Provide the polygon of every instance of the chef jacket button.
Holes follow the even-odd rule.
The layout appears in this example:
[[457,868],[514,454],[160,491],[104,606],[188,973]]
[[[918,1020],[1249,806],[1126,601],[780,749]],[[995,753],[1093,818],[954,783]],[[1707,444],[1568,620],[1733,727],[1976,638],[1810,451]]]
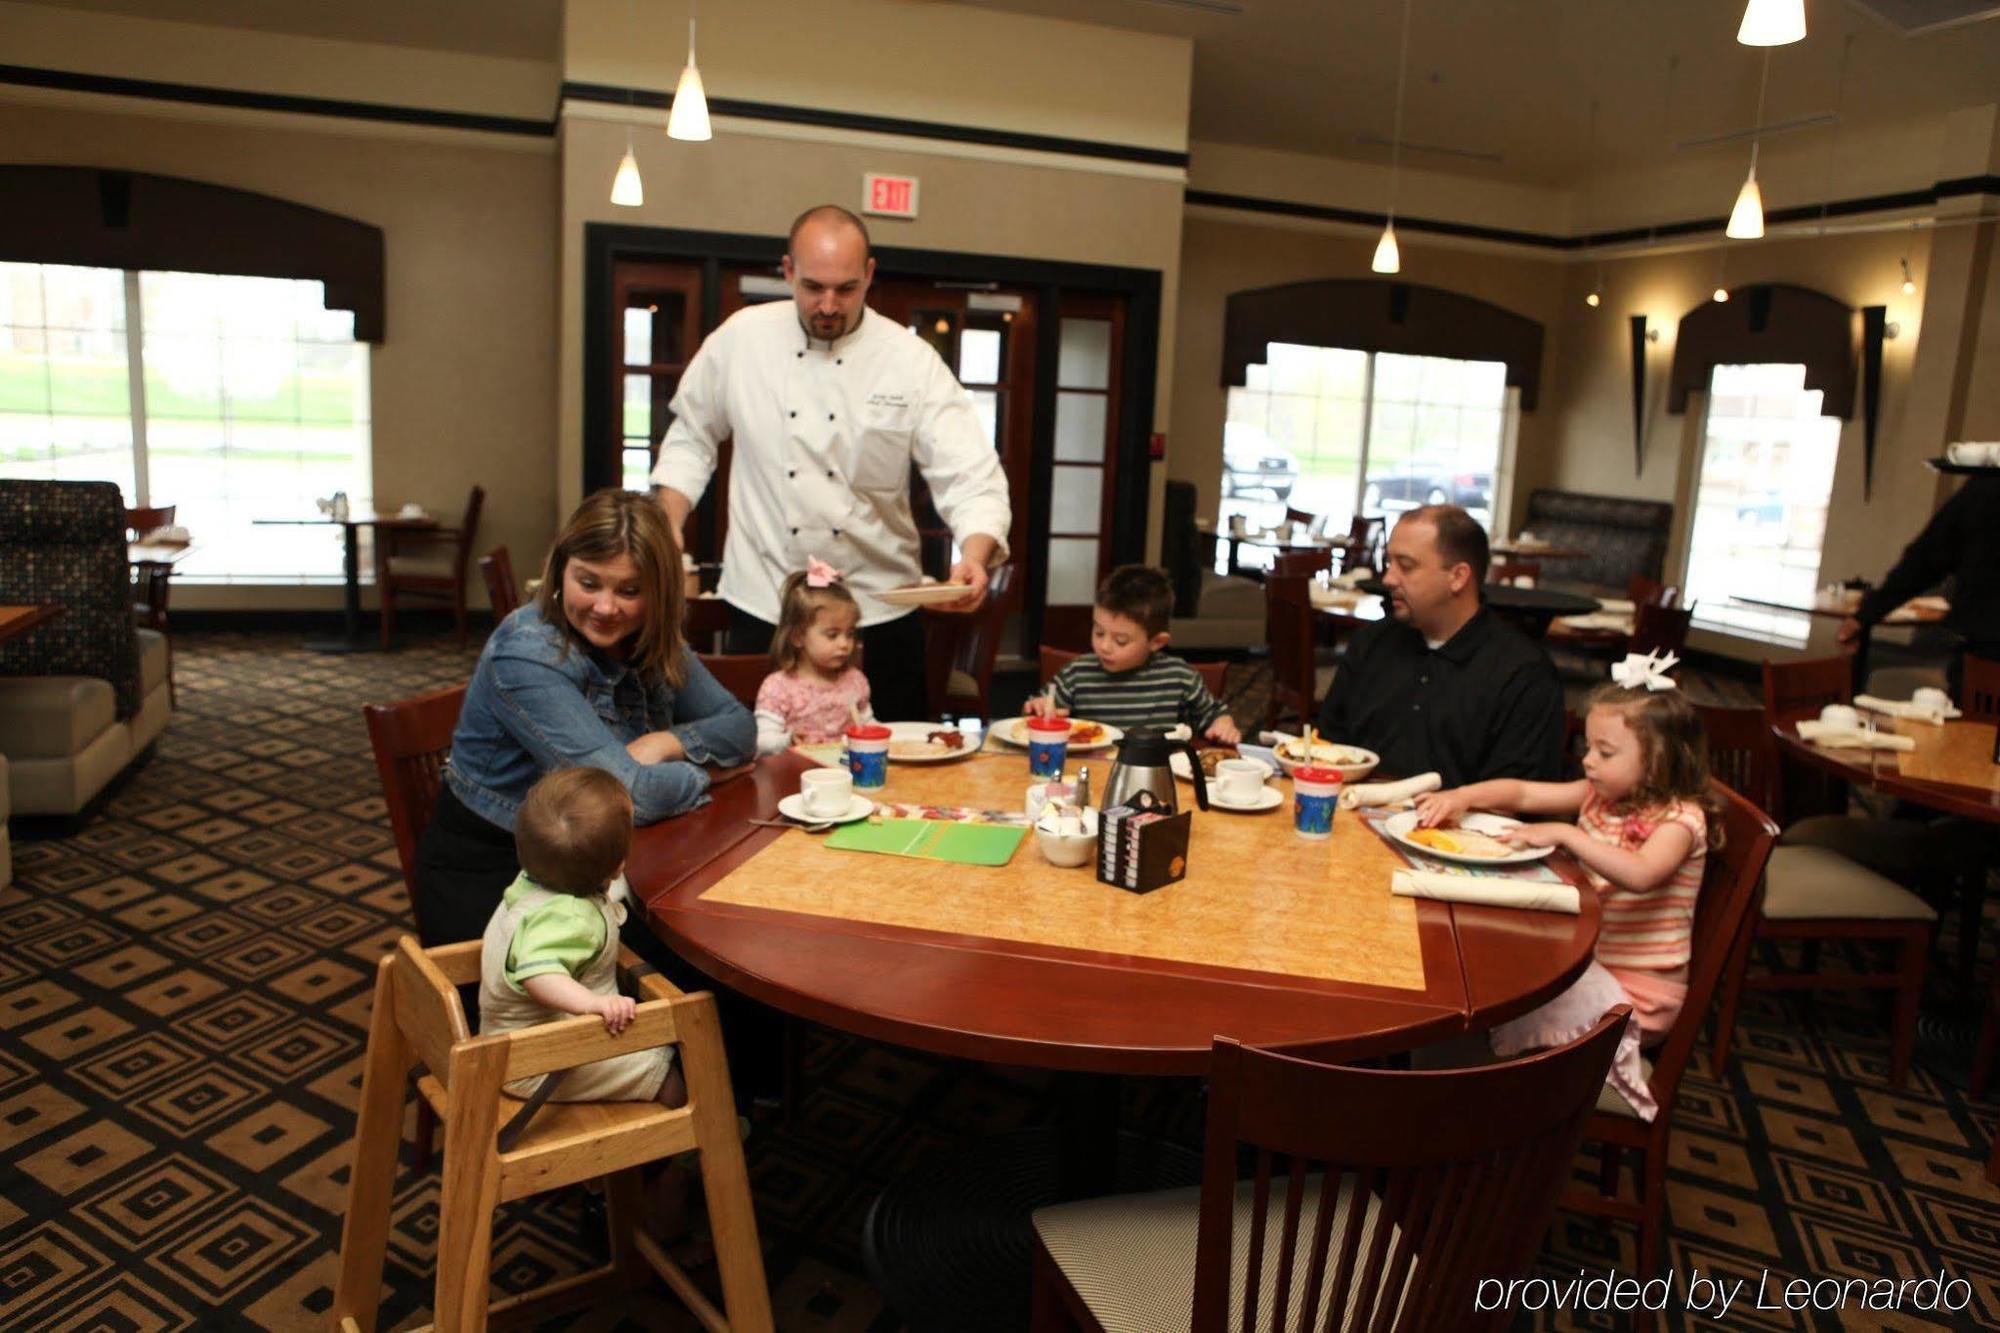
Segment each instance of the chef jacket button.
[[836,358],[836,365],[844,364],[843,358]]
[[796,410],[794,410],[789,412],[789,417],[794,419],[798,416]]
[[835,477],[835,472],[831,469],[826,469],[826,476],[830,478]]
[[832,529],[832,535],[836,537],[841,536],[841,530],[836,528],[837,529]]
[[835,414],[829,412],[828,416],[828,420],[831,422],[835,420]]
[[804,350],[799,350],[796,354],[797,357],[802,358],[805,354]]
[[787,475],[791,478],[795,478],[797,474],[796,469],[789,469]]
[[790,533],[793,535],[797,535],[799,528],[795,527],[790,528]]

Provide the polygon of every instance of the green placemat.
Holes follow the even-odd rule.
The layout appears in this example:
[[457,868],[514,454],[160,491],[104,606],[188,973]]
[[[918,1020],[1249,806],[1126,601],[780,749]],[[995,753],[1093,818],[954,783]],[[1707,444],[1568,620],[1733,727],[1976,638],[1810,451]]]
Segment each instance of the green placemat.
[[1000,866],[1006,864],[1028,831],[1024,828],[982,824],[903,820],[886,820],[879,822],[865,821],[844,825],[828,836],[826,845],[837,850],[871,852],[979,866]]

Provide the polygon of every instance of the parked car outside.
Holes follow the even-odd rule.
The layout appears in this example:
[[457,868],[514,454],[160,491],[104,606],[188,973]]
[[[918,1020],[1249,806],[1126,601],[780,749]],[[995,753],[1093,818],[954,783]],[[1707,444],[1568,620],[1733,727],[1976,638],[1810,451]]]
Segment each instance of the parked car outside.
[[1298,459],[1288,450],[1271,440],[1261,428],[1249,423],[1227,422],[1225,428],[1222,493],[1225,498],[1255,491],[1267,491],[1280,503],[1290,496],[1299,476]]
[[1371,515],[1382,513],[1385,508],[1406,509],[1421,505],[1452,504],[1468,509],[1490,510],[1492,499],[1492,475],[1486,472],[1453,474],[1420,472],[1371,478],[1364,487],[1361,512]]

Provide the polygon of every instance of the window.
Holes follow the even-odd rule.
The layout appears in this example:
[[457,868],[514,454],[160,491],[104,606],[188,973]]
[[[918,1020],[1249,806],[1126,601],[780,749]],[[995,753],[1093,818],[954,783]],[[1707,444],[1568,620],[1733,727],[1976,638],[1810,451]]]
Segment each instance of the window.
[[1694,603],[1694,625],[1775,644],[1803,646],[1809,632],[1808,618],[1732,600],[1753,583],[1758,600],[1807,607],[1815,598],[1840,431],[1838,419],[1821,416],[1822,393],[1805,389],[1803,364],[1717,365],[1712,373],[1694,516],[1684,580],[1685,598]]
[[131,505],[171,505],[199,544],[176,568],[176,580],[204,582],[338,582],[342,576],[342,543],[336,530],[302,526],[253,526],[257,518],[312,517],[315,500],[344,490],[357,513],[373,508],[368,348],[354,340],[351,313],[325,309],[320,283],[296,280],[0,263],[0,476],[115,481]]
[[[1504,364],[1272,342],[1265,363],[1249,365],[1244,386],[1227,390],[1221,513],[1224,527],[1239,513],[1252,529],[1275,526],[1289,508],[1317,515],[1327,533],[1346,533],[1354,516],[1390,516],[1429,503],[1458,503],[1489,528],[1506,427],[1508,404]],[[1268,564],[1269,553],[1246,548],[1240,553],[1244,564]]]

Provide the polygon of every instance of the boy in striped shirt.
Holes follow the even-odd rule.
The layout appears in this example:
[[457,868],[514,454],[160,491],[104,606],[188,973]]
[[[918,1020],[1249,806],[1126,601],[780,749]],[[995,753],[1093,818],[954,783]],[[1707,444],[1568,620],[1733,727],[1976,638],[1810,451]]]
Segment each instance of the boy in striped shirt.
[[1056,673],[1050,692],[1030,699],[1024,711],[1029,715],[1075,716],[1124,729],[1140,726],[1168,728],[1180,723],[1220,744],[1233,745],[1241,740],[1240,730],[1187,662],[1163,651],[1169,642],[1168,626],[1174,598],[1170,582],[1163,570],[1143,565],[1126,565],[1112,571],[1098,588],[1092,618],[1092,653],[1080,655]]

